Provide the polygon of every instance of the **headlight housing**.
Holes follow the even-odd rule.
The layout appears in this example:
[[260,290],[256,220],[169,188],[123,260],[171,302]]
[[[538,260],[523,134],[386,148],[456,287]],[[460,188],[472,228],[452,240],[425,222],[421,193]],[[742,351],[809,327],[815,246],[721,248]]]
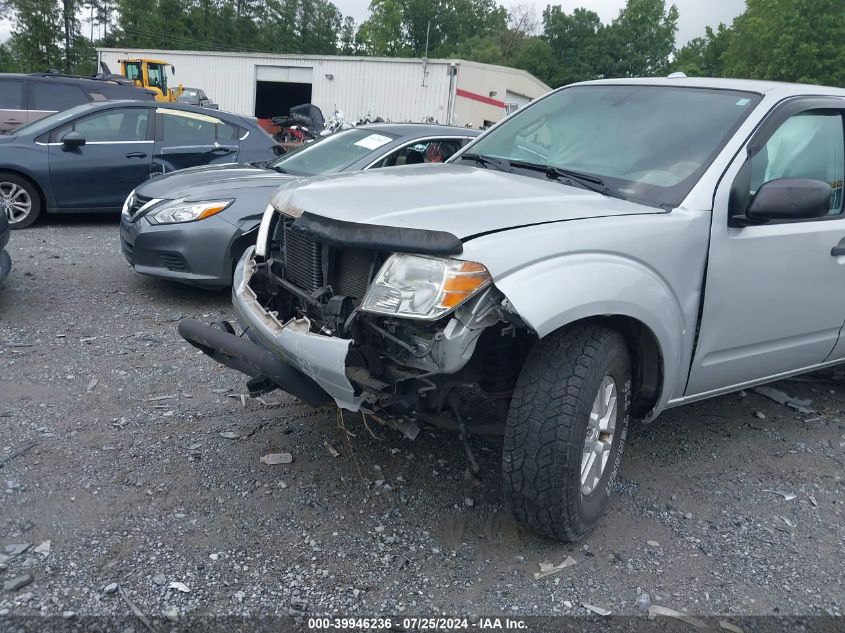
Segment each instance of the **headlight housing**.
[[492,279],[486,268],[480,263],[466,261],[405,254],[394,254],[384,264],[369,288],[361,304],[361,309],[367,312],[414,319],[435,320],[449,313],[491,283]]
[[152,224],[165,224],[191,222],[201,220],[216,214],[227,208],[234,201],[230,200],[196,201],[175,200],[166,203],[148,213],[146,217]]

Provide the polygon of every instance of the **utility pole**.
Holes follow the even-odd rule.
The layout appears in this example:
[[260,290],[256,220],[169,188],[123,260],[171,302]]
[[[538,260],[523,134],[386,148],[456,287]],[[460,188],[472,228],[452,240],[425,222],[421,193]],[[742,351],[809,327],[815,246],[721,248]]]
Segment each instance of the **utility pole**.
[[426,37],[425,50],[423,58],[423,75],[422,86],[425,87],[427,86],[426,81],[428,73],[427,67],[428,61],[429,36],[430,32],[430,27],[431,21],[430,18],[427,24]]

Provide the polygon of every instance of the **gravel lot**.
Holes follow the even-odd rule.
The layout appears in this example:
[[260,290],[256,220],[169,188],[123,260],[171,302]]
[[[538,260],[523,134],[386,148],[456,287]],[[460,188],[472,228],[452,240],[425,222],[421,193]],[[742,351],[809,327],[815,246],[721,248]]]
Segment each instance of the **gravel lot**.
[[[484,469],[479,487],[463,478],[466,461],[456,435],[426,430],[413,442],[393,431],[364,426],[359,416],[311,410],[277,391],[260,401],[230,397],[243,391],[243,379],[202,356],[178,337],[175,321],[189,317],[207,321],[231,316],[228,293],[213,293],[144,278],[129,269],[119,252],[117,219],[81,218],[51,222],[11,235],[12,274],[0,291],[0,510],[0,546],[49,542],[49,551],[0,557],[2,583],[29,573],[35,580],[21,589],[0,591],[0,614],[131,615],[125,596],[150,616],[339,613],[350,615],[587,614],[582,602],[623,614],[637,614],[646,602],[700,615],[840,615],[845,609],[843,562],[845,555],[845,384],[834,373],[775,384],[791,395],[812,399],[813,414],[801,414],[750,391],[670,411],[631,437],[615,497],[601,525],[585,543],[572,546],[543,541],[515,525],[502,505],[499,440],[473,439]],[[537,581],[540,562],[563,563],[569,555],[575,564]],[[259,458],[271,452],[291,452],[292,464],[266,465]],[[169,586],[182,582],[188,593]]]

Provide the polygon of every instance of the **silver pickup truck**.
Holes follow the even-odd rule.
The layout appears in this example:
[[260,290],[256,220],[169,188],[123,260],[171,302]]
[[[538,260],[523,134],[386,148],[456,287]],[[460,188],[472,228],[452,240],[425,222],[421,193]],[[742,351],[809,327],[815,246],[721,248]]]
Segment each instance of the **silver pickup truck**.
[[[575,541],[591,529],[608,503],[631,421],[649,422],[665,409],[845,360],[845,221],[843,203],[845,89],[750,81],[670,78],[588,82],[558,89],[506,118],[447,163],[297,181],[278,190],[264,215],[257,242],[238,264],[232,292],[243,337],[228,323],[181,322],[180,334],[221,363],[248,374],[252,392],[279,387],[314,406],[329,404],[364,413],[409,433],[424,422],[458,430],[472,458],[467,435],[498,430],[504,434],[502,470],[505,496],[518,519],[548,537]],[[490,415],[468,418],[461,398],[480,393],[493,404]]]

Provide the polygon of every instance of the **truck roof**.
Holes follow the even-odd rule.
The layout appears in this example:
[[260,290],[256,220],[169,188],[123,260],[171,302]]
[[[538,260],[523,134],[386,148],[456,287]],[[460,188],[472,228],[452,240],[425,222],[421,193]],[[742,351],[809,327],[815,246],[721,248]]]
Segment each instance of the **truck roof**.
[[845,97],[845,89],[818,85],[757,80],[695,77],[672,76],[664,77],[617,79],[607,79],[584,82],[574,85],[626,85],[637,84],[642,85],[665,86],[746,91],[779,98],[803,95],[828,95]]

